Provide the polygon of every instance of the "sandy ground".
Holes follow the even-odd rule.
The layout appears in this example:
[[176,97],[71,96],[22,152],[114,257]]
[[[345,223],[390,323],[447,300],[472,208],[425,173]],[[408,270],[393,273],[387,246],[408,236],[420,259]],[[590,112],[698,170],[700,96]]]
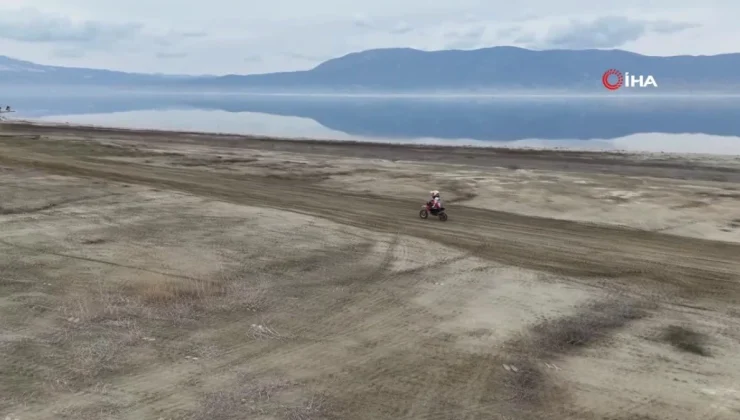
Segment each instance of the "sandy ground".
[[[242,137],[13,124],[3,123],[0,134],[0,418],[25,419],[348,419],[523,419],[740,419],[740,158],[728,157],[463,149],[277,140]],[[441,189],[449,211],[449,221],[420,220],[417,213],[429,189]]]

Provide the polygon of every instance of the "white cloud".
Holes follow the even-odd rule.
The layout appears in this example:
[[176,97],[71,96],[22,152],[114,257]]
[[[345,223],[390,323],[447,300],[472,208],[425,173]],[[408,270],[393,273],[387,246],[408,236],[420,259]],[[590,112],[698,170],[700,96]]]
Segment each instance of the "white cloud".
[[390,47],[411,47],[423,49],[476,48],[498,45],[512,45],[535,48],[622,48],[647,54],[666,55],[735,52],[740,29],[732,17],[740,14],[740,2],[725,0],[707,0],[700,5],[690,0],[626,0],[597,4],[583,0],[527,0],[523,2],[463,0],[453,2],[437,0],[328,0],[267,2],[252,0],[129,0],[125,2],[106,0],[3,0],[0,4],[0,50],[4,54],[41,63],[176,73],[252,73],[310,68],[323,60],[363,49]]
[[0,14],[0,38],[16,41],[33,43],[44,42],[73,43],[96,44],[101,43],[105,44],[114,43],[138,35],[142,29],[142,25],[133,22],[127,23],[104,22],[85,20],[74,20],[63,15],[42,13],[34,9],[15,9]]
[[699,23],[679,22],[660,20],[655,21],[639,19],[632,19],[622,16],[606,16],[587,21],[573,20],[563,25],[554,25],[549,31],[546,37],[540,41],[543,47],[580,49],[589,48],[614,48],[628,43],[637,41],[649,34],[669,34],[681,32],[685,30],[701,27]]

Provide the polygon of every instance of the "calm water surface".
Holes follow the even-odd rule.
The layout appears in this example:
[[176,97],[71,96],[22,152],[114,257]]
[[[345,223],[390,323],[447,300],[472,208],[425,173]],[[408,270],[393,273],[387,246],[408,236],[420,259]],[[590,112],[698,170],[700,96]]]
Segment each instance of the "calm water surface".
[[213,95],[99,94],[95,95],[18,96],[5,99],[19,111],[13,117],[49,121],[127,127],[238,133],[290,137],[384,141],[417,143],[593,149],[731,154],[740,154],[740,98],[575,98],[561,97],[539,98],[377,98],[246,95]]

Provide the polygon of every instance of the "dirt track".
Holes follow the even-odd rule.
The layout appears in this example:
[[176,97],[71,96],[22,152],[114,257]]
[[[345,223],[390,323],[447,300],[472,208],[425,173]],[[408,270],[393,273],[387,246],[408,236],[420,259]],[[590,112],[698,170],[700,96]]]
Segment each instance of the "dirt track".
[[[476,202],[490,171],[548,171],[548,176],[577,174],[593,183],[656,184],[655,191],[679,190],[688,184],[709,200],[694,214],[696,199],[670,208],[682,217],[695,217],[686,224],[709,223],[712,207],[740,209],[740,167],[735,160],[713,161],[708,158],[648,158],[615,154],[518,151],[488,151],[286,142],[244,138],[72,128],[0,125],[0,165],[5,166],[4,191],[24,183],[29,190],[53,191],[56,187],[32,188],[33,182],[57,183],[71,193],[53,205],[37,205],[50,214],[27,219],[33,207],[24,201],[15,212],[5,205],[7,232],[1,243],[32,270],[79,276],[72,291],[66,279],[55,304],[83,296],[90,264],[127,268],[161,278],[210,279],[197,287],[194,321],[183,328],[164,325],[161,317],[108,310],[87,320],[92,324],[110,316],[137,320],[148,336],[163,335],[149,350],[127,345],[135,360],[120,372],[52,391],[57,403],[21,405],[22,396],[7,400],[5,407],[21,418],[52,418],[69,392],[107,384],[124,404],[107,414],[111,418],[308,418],[376,419],[587,418],[736,418],[740,405],[740,391],[705,382],[730,383],[738,379],[727,364],[739,365],[740,242],[707,240],[699,232],[680,236],[638,228],[645,214],[631,214],[637,226],[611,225],[594,220],[566,220],[487,208]],[[654,332],[678,323],[714,335],[713,362],[698,366],[701,356],[671,352]],[[415,216],[428,181],[420,183],[418,196],[408,195],[401,184],[413,184],[415,178],[447,182],[453,190],[447,224]],[[217,347],[217,354],[184,367],[166,353],[196,337]],[[106,227],[121,234],[99,240],[122,243],[107,250],[87,251],[67,236]],[[53,317],[37,322],[30,315],[7,334],[48,341]],[[10,352],[7,378],[40,377],[14,371],[45,350],[31,346],[24,354]],[[208,305],[236,291],[249,301],[222,313]],[[85,219],[106,221],[72,229],[62,224],[83,222],[62,210],[69,205]],[[397,194],[387,193],[379,186],[383,177],[399,185]],[[28,257],[40,254],[75,261],[61,268],[56,261]],[[189,298],[167,288],[158,291],[181,303]],[[365,190],[355,188],[361,177],[373,179]],[[696,387],[725,389],[722,398]],[[653,399],[636,401],[630,386]],[[106,400],[98,395],[87,404],[99,408]],[[76,200],[77,188],[97,193]],[[466,179],[479,180],[473,192],[466,190]],[[125,254],[134,246],[153,255]],[[199,397],[198,392],[224,388],[223,392]],[[10,282],[3,298],[19,293]],[[107,275],[130,286],[118,271]],[[730,222],[740,215],[719,211]],[[652,382],[655,375],[665,375],[665,383]],[[51,231],[32,233],[41,223]],[[4,390],[20,386],[18,378]],[[645,377],[646,362],[654,372]],[[157,305],[178,305],[165,299]],[[243,368],[242,377],[228,377]]]

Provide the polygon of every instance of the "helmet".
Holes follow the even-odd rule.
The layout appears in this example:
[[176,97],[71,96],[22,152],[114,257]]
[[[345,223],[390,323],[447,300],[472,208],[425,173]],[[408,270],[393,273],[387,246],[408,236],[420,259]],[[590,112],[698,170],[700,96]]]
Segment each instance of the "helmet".
[[430,190],[430,194],[433,196],[431,197],[439,197],[440,194],[439,191],[435,190],[431,191]]

